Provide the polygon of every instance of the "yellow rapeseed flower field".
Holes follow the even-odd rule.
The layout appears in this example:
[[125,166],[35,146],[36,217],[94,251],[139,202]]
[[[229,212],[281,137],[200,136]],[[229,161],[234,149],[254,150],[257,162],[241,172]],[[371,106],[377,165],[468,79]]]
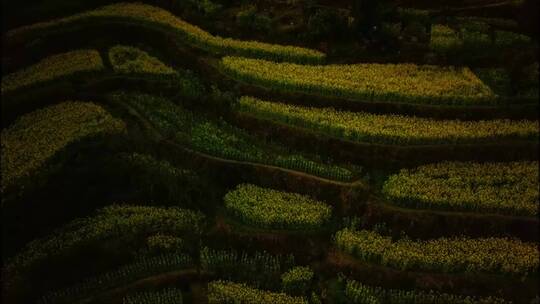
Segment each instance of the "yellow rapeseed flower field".
[[20,179],[28,176],[45,164],[47,160],[59,152],[69,144],[79,141],[84,138],[102,133],[119,133],[124,132],[126,127],[124,122],[114,118],[103,108],[93,103],[69,101],[38,110],[20,117],[17,121],[7,128],[3,129],[1,133],[1,164],[2,190],[14,184]]
[[246,82],[265,86],[278,91],[290,91],[356,99],[368,101],[396,101],[414,103],[435,103],[486,104],[493,100],[496,96],[468,67],[445,67],[425,65],[405,64],[361,64],[339,65],[304,65],[289,63],[278,63],[266,60],[235,57],[223,57],[221,63],[222,69],[231,76]]
[[7,33],[8,38],[31,32],[35,32],[58,26],[68,25],[75,22],[96,18],[121,19],[127,21],[145,22],[154,25],[165,27],[178,33],[187,41],[198,47],[214,52],[226,54],[234,54],[280,60],[311,63],[322,62],[325,58],[325,54],[315,50],[299,47],[278,45],[254,41],[245,41],[215,36],[207,32],[196,26],[186,22],[178,17],[163,9],[146,4],[136,3],[116,3],[71,16],[46,22],[37,23],[12,30]]
[[538,272],[540,255],[536,244],[522,242],[516,239],[502,238],[471,238],[465,237],[443,238],[424,241],[416,241],[405,238],[394,242],[391,237],[382,236],[375,232],[365,230],[357,231],[346,228],[337,232],[335,236],[336,245],[342,250],[353,255],[359,259],[403,270],[422,270],[442,272],[472,272],[499,273],[524,276]]
[[241,97],[236,111],[244,112],[260,118],[315,130],[322,133],[340,138],[361,142],[409,145],[434,144],[470,143],[491,142],[502,139],[537,139],[539,132],[539,126],[537,121],[523,120],[519,121],[505,120],[501,119],[484,121],[436,120],[408,116],[375,114],[360,112],[339,111],[332,108],[320,108],[308,107],[265,101],[250,97]]
[[33,65],[16,72],[9,74],[2,78],[1,92],[3,93],[24,87],[70,75],[79,72],[99,71],[104,69],[103,61],[98,51],[94,50],[77,50],[69,52],[55,55],[46,58]]
[[404,169],[398,174],[390,176],[383,186],[383,192],[387,197],[395,202],[407,207],[429,208],[453,210],[462,210],[480,212],[493,212],[509,214],[536,216],[539,206],[539,191],[538,187],[539,171],[538,162],[487,163],[449,162],[445,162],[418,167],[414,169]]

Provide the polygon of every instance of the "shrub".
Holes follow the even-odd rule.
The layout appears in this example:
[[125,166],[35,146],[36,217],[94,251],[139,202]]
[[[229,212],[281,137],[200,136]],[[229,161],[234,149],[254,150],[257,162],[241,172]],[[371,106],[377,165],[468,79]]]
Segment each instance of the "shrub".
[[82,141],[83,139],[103,134],[118,134],[126,131],[126,125],[121,121],[114,118],[103,108],[92,103],[78,102],[65,102],[37,110],[22,116],[13,124],[1,132],[1,152],[2,192],[17,184],[26,184],[32,176],[36,174],[39,169],[44,173],[47,169],[43,167],[51,158],[59,153],[70,144]]
[[306,294],[309,288],[314,275],[313,271],[308,267],[300,266],[293,268],[281,276],[282,282],[283,292],[294,295],[302,295]]
[[246,113],[262,120],[274,121],[285,124],[313,130],[334,137],[360,142],[405,145],[478,143],[498,141],[502,139],[519,139],[534,140],[538,135],[539,130],[538,122],[526,120],[517,121],[505,120],[489,120],[483,121],[437,120],[396,115],[383,115],[364,112],[357,112],[339,111],[332,108],[322,108],[308,107],[264,101],[249,97],[242,97],[237,106],[237,112]]
[[48,57],[35,64],[14,73],[2,77],[1,90],[2,94],[7,92],[52,80],[73,75],[79,73],[84,72],[99,71],[105,69],[100,54],[94,50],[77,50]]
[[176,72],[174,69],[167,66],[158,59],[139,49],[128,46],[116,45],[109,50],[109,58],[115,72],[128,73],[128,74],[135,73],[165,74],[175,74]]
[[147,245],[150,252],[155,253],[163,253],[173,251],[180,251],[186,245],[183,239],[179,237],[171,235],[167,235],[159,233],[147,238]]
[[383,101],[444,104],[452,103],[465,104],[483,104],[494,102],[495,94],[467,68],[429,66],[429,65],[420,66],[413,64],[362,64],[340,65],[302,65],[236,57],[223,57],[221,63],[221,67],[224,72],[237,79],[253,84],[265,86],[278,91],[287,91],[372,101]]
[[360,259],[405,271],[409,270],[422,271],[450,272],[497,273],[525,276],[537,273],[540,257],[536,244],[530,243],[525,243],[515,239],[503,238],[470,238],[464,237],[442,238],[425,241],[415,241],[404,238],[394,242],[392,239],[367,230],[356,231],[346,228],[337,232],[335,236],[335,241],[338,248]]
[[252,226],[268,229],[303,230],[317,229],[322,227],[331,217],[332,208],[324,203],[316,201],[307,196],[264,188],[248,184],[243,184],[238,186],[235,190],[227,193],[224,198],[225,206],[230,213],[244,223]]
[[537,215],[539,204],[539,196],[538,183],[539,175],[538,162],[489,163],[481,164],[477,163],[446,162],[419,167],[414,169],[404,169],[398,174],[390,176],[383,186],[383,193],[390,199],[406,207],[443,209],[448,210],[487,212],[533,216]]

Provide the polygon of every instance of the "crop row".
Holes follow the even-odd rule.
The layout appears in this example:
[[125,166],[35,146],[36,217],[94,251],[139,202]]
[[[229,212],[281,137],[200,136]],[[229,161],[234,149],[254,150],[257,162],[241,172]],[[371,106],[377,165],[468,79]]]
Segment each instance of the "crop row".
[[334,180],[349,181],[353,178],[353,173],[347,169],[334,165],[312,160],[276,145],[260,141],[241,129],[232,126],[223,121],[214,122],[202,117],[195,117],[192,112],[188,111],[166,99],[148,95],[118,93],[110,96],[110,98],[127,103],[143,115],[164,135],[180,143],[187,144],[195,150],[216,156],[234,160],[260,163],[300,171]]
[[477,21],[470,21],[460,24],[460,29],[457,30],[445,25],[440,24],[436,24],[432,26],[430,46],[435,52],[444,53],[451,51],[487,48],[501,48],[524,43],[530,43],[531,39],[524,35],[506,31],[495,30],[490,34],[489,27],[485,22]]
[[121,121],[112,117],[105,109],[92,103],[80,102],[65,102],[37,110],[24,115],[7,128],[1,131],[1,153],[2,191],[26,179],[69,144],[80,141],[85,138],[101,134],[116,134],[125,132],[125,124]]
[[375,232],[365,230],[357,231],[346,228],[337,232],[335,236],[336,245],[342,250],[362,260],[379,264],[402,270],[422,270],[440,272],[502,273],[504,274],[525,276],[538,273],[540,255],[536,244],[522,242],[518,240],[506,238],[469,238],[465,237],[443,238],[424,241],[416,241],[405,238],[395,241],[390,237],[382,236]]
[[398,174],[390,176],[383,186],[383,192],[389,199],[406,207],[443,209],[450,210],[484,212],[533,216],[537,214],[539,206],[539,191],[538,187],[539,173],[538,162],[486,163],[445,162],[423,166],[413,169],[404,169]]
[[101,209],[92,217],[75,220],[46,237],[32,241],[17,255],[9,261],[6,267],[7,272],[11,275],[23,274],[38,264],[67,253],[83,245],[96,244],[102,240],[119,238],[124,239],[153,234],[160,232],[177,234],[186,233],[197,234],[201,229],[201,222],[205,217],[201,214],[187,209],[113,205]]
[[129,294],[123,298],[123,304],[183,304],[182,290],[173,288],[168,288],[158,291],[152,291],[140,292]]
[[19,35],[36,34],[44,30],[66,26],[71,26],[77,23],[82,23],[96,19],[106,20],[117,20],[146,24],[172,30],[188,43],[211,52],[222,54],[234,54],[242,56],[265,58],[276,60],[291,61],[306,63],[318,63],[324,61],[325,55],[319,51],[293,46],[285,46],[252,41],[245,41],[215,36],[194,25],[188,23],[167,11],[157,7],[139,3],[117,3],[67,17],[46,22],[37,23],[12,30],[7,34],[9,39]]
[[538,122],[525,120],[518,121],[506,120],[472,121],[449,120],[439,121],[423,118],[394,115],[373,114],[364,112],[357,112],[339,111],[332,108],[315,108],[264,101],[249,97],[243,97],[239,100],[237,108],[239,112],[244,112],[259,118],[310,129],[335,137],[360,142],[407,145],[471,143],[491,142],[503,139],[536,139],[539,132]]
[[314,200],[308,196],[259,187],[254,185],[246,184],[238,185],[236,189],[227,193],[224,198],[225,206],[228,212],[243,223],[265,229],[304,230],[320,229],[323,225],[329,221],[332,213],[332,208],[324,203]]
[[2,81],[1,90],[2,94],[24,87],[51,80],[72,75],[76,73],[83,72],[99,71],[105,68],[101,57],[98,51],[94,50],[77,50],[70,52],[54,55],[41,60],[37,63],[14,73],[2,77]]
[[[186,254],[173,253],[152,257],[148,257],[140,259],[133,263],[125,265],[116,270],[112,271],[88,278],[73,286],[49,293],[40,299],[41,304],[63,303],[69,300],[73,300],[81,297],[95,295],[96,292],[103,291],[107,289],[125,285],[138,279],[145,278],[152,275],[156,275],[165,272],[184,269],[193,265],[192,259]],[[146,297],[153,298],[153,296],[147,295],[129,295],[124,301],[124,303],[138,303],[137,299],[143,299]],[[156,294],[157,299],[161,297],[173,296],[175,294],[164,294],[160,295]],[[182,302],[174,302],[175,304]]]
[[328,96],[357,99],[363,101],[380,101],[445,104],[488,104],[493,102],[496,96],[472,71],[465,67],[442,67],[425,65],[421,66],[413,64],[362,64],[340,65],[321,65],[317,66],[288,63],[278,63],[264,60],[236,57],[223,57],[221,63],[221,67],[225,73],[235,78],[248,83],[265,86],[273,90],[285,92],[289,91]]
[[502,299],[493,297],[485,297],[481,298],[442,293],[432,291],[428,292],[416,290],[408,290],[386,289],[379,287],[372,287],[353,280],[347,280],[345,290],[345,294],[350,304],[364,304],[383,303],[406,304],[414,304],[418,303],[429,304],[499,304],[510,303]]
[[283,273],[291,269],[295,264],[294,256],[292,254],[288,255],[274,255],[264,251],[258,251],[250,254],[245,252],[240,253],[234,250],[215,250],[207,247],[203,247],[200,252],[200,264],[201,270],[213,273],[217,278],[239,282],[249,283],[252,286],[259,288],[276,290],[280,287],[277,283]]
[[254,304],[308,304],[307,300],[301,297],[296,297],[290,296],[284,293],[279,293],[256,289],[243,284],[226,281],[213,281],[208,284],[208,303],[213,304],[233,304],[237,303]]

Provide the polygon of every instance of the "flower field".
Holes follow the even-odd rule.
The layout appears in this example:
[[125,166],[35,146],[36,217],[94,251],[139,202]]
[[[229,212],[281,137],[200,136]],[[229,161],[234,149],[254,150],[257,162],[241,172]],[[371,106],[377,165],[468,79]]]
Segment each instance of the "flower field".
[[380,303],[397,303],[404,304],[423,303],[427,304],[431,303],[436,304],[440,303],[451,304],[500,304],[509,303],[502,298],[488,297],[479,298],[449,294],[434,292],[400,290],[392,289],[385,289],[378,287],[372,287],[353,280],[347,280],[346,285],[345,293],[350,303],[357,304]]
[[166,99],[148,95],[141,95],[117,93],[110,96],[114,99],[128,103],[134,108],[145,115],[163,134],[170,138],[174,138],[178,142],[187,143],[195,150],[212,155],[234,160],[266,164],[304,172],[326,178],[342,181],[350,181],[353,177],[353,173],[349,170],[336,165],[324,163],[309,159],[292,151],[283,149],[273,145],[261,142],[243,130],[229,124],[224,121],[212,122],[201,117],[195,118],[192,112],[175,105]]
[[293,297],[283,293],[276,293],[252,288],[244,284],[222,281],[216,281],[208,283],[208,303],[215,304],[231,304],[235,303],[258,304],[303,304],[308,303],[306,299],[299,297]]
[[25,87],[71,75],[80,72],[84,72],[99,71],[104,69],[103,61],[98,51],[92,50],[77,50],[48,57],[31,66],[24,69],[2,77],[2,83],[1,88],[2,94],[11,91]]
[[65,26],[95,18],[104,18],[117,19],[160,26],[173,30],[191,44],[209,51],[222,54],[234,54],[251,57],[306,63],[319,63],[325,59],[325,54],[315,50],[292,46],[285,46],[253,41],[243,41],[230,38],[224,38],[210,34],[198,27],[188,23],[165,10],[160,8],[140,3],[118,3],[101,7],[94,10],[55,20],[35,24],[15,29],[8,33],[8,37],[40,31],[50,28]]
[[540,255],[537,246],[533,243],[525,243],[518,240],[505,238],[480,238],[476,239],[464,237],[442,238],[426,241],[415,241],[407,239],[393,241],[391,237],[386,237],[374,232],[365,230],[357,231],[346,228],[336,233],[335,242],[338,248],[362,260],[402,270],[419,270],[441,272],[498,273],[522,276],[532,275],[538,272],[539,260]]
[[250,225],[261,228],[272,229],[299,230],[305,230],[321,228],[330,219],[332,211],[330,207],[323,203],[314,200],[306,196],[294,193],[289,193],[263,188],[248,184],[240,185],[234,190],[225,195],[224,200],[227,211],[244,223]]
[[406,145],[476,143],[499,141],[506,139],[521,139],[532,140],[538,136],[539,128],[538,122],[525,120],[517,121],[506,120],[468,121],[451,120],[439,121],[429,119],[396,115],[381,115],[364,112],[356,112],[338,111],[332,108],[314,108],[264,101],[251,97],[241,97],[237,107],[239,112],[249,114],[261,119],[275,121],[286,124],[314,130],[330,136],[360,142]]
[[538,98],[539,87],[537,13],[540,3],[534,0],[351,1],[305,0],[253,1],[212,0],[136,1],[29,0],[3,2],[1,106],[2,111],[0,187],[2,215],[2,303],[49,304],[86,303],[135,304],[540,304],[540,186]]
[[406,207],[426,208],[480,212],[493,212],[502,214],[536,216],[539,208],[539,191],[537,185],[539,174],[538,162],[491,163],[481,164],[476,163],[446,162],[419,167],[411,170],[404,169],[398,174],[390,176],[383,186],[383,192],[389,199]]
[[236,57],[224,57],[221,62],[221,66],[225,73],[237,79],[250,83],[263,86],[279,91],[289,91],[356,99],[364,101],[382,101],[441,104],[491,104],[496,96],[469,68],[455,67],[420,66],[412,64],[369,64],[308,66],[290,63],[278,63],[265,60]]
[[17,121],[7,128],[2,130],[1,136],[2,168],[2,192],[19,181],[27,178],[68,145],[80,141],[85,138],[101,134],[116,134],[125,132],[125,123],[113,117],[104,108],[92,103],[74,101],[57,104],[22,116]]

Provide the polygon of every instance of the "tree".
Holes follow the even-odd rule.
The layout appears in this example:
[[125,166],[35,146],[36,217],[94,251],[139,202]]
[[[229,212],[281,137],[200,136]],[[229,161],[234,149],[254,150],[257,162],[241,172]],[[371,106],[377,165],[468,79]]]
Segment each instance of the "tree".
[[380,30],[384,21],[392,17],[394,9],[393,0],[353,0],[352,15],[354,18],[354,23],[355,31],[362,37],[370,39],[374,39]]

